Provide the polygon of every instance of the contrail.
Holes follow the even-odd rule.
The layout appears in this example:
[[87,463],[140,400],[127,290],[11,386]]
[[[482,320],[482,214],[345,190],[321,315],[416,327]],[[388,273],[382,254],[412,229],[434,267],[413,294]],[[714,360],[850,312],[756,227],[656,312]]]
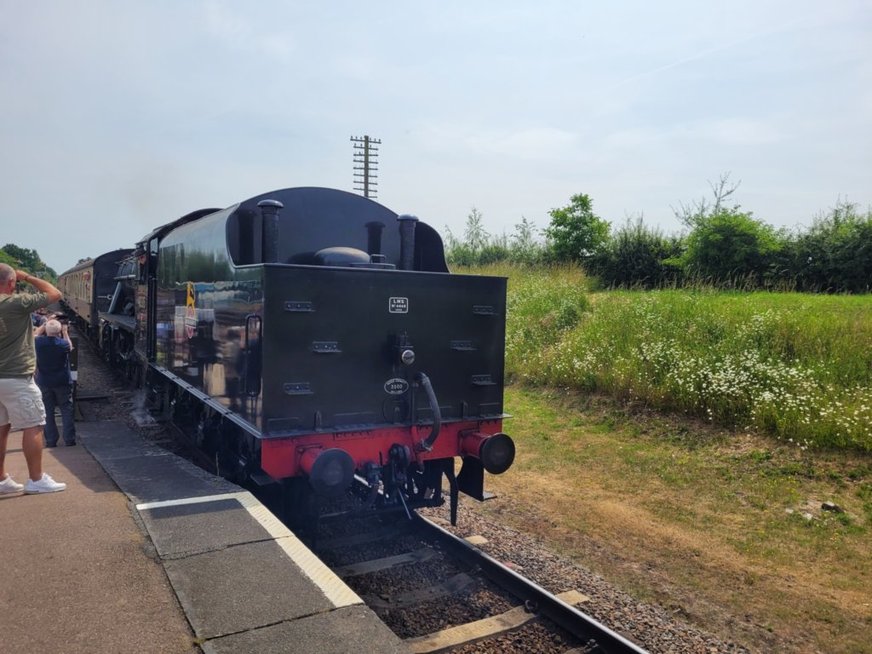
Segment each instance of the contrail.
[[804,19],[796,18],[773,28],[760,32],[754,33],[719,46],[706,49],[684,58],[622,79],[606,89],[606,93],[639,79],[655,75],[664,71],[678,67],[707,57],[718,52],[730,49],[753,40],[792,28]]

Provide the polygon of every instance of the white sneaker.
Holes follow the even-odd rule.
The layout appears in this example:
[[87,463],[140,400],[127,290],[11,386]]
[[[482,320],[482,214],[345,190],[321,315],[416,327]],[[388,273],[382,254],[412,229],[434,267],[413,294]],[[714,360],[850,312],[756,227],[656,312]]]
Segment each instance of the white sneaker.
[[20,493],[24,490],[24,485],[17,483],[7,474],[1,482],[0,480],[0,495]]
[[24,492],[27,494],[32,494],[58,492],[65,490],[67,484],[54,481],[47,473],[43,473],[41,479],[35,482],[29,479],[27,481],[24,487]]

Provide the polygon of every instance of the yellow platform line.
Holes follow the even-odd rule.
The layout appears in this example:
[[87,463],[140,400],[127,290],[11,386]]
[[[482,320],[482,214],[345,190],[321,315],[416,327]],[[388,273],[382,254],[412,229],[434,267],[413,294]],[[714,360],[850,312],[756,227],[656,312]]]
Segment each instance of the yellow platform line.
[[319,559],[282,523],[270,512],[248,491],[137,504],[136,508],[139,512],[161,508],[206,503],[231,499],[236,501],[266,530],[284,552],[321,591],[336,609],[363,603],[360,597],[353,591]]

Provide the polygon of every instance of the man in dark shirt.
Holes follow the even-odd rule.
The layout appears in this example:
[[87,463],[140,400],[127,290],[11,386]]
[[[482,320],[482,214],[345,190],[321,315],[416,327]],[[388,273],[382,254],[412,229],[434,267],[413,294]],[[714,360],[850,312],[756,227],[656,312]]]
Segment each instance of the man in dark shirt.
[[35,380],[41,392],[46,414],[46,423],[44,431],[45,446],[51,448],[57,445],[59,437],[58,429],[55,420],[55,408],[59,407],[61,411],[64,443],[68,446],[76,445],[76,440],[69,358],[72,346],[68,331],[68,326],[54,319],[50,319],[37,329],[35,341],[36,359],[37,364]]

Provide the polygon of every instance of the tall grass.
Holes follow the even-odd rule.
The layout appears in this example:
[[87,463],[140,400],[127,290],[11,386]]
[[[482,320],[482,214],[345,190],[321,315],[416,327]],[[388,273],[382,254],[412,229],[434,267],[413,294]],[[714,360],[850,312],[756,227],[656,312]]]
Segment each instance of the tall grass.
[[548,350],[555,343],[560,342],[566,333],[577,325],[582,315],[590,309],[585,290],[585,278],[579,267],[521,269],[509,266],[488,268],[489,274],[501,274],[510,277],[507,302],[506,353],[507,370],[510,374],[526,369],[529,363],[529,353]]
[[644,402],[656,408],[699,416],[720,424],[763,431],[801,446],[837,447],[872,451],[872,296],[826,296],[791,293],[750,293],[686,290],[586,292],[584,275],[576,269],[511,269],[488,269],[487,274],[504,274],[510,277],[507,330],[507,372],[532,383],[574,387]]

